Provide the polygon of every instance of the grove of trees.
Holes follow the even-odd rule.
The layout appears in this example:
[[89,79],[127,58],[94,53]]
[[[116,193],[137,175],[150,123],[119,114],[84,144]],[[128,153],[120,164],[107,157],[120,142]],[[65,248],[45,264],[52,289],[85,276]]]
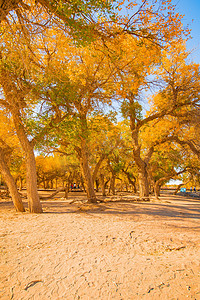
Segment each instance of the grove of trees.
[[126,189],[139,194],[140,199],[149,200],[149,196],[153,191],[158,198],[161,187],[171,179],[180,179],[191,184],[200,185],[200,66],[190,60],[190,55],[186,48],[186,42],[190,37],[190,31],[181,24],[182,17],[176,11],[170,0],[107,1],[61,0],[0,0],[0,33],[1,37],[0,58],[0,172],[12,198],[16,210],[23,212],[24,208],[20,192],[22,185],[26,186],[29,211],[35,213],[43,212],[37,188],[56,188],[69,185],[76,181],[87,193],[88,202],[97,203],[96,191],[100,190],[105,197],[106,192],[115,194],[117,189]]

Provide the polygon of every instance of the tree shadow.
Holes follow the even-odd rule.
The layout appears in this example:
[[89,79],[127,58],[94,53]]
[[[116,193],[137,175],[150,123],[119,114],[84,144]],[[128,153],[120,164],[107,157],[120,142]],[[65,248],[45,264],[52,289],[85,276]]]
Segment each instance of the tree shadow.
[[[139,218],[143,219],[142,216],[144,216],[148,219],[162,218],[163,221],[168,220],[200,220],[200,201],[192,199],[184,198],[180,196],[175,196],[173,200],[157,202],[141,202],[132,200],[126,201],[127,200],[108,201],[103,203],[93,204],[86,204],[82,202],[80,197],[78,202],[70,204],[71,199],[63,201],[58,200],[54,201],[50,200],[51,201],[42,201],[42,205],[44,214],[67,214],[74,213],[81,214],[99,215],[103,217],[105,215],[121,216],[123,219],[123,216],[128,216],[132,218]],[[5,200],[0,202],[0,209],[6,211],[14,208],[12,201]],[[26,201],[23,201],[25,208],[28,206]],[[166,198],[168,200],[169,195]],[[161,198],[165,199],[165,197]]]
[[183,205],[174,204],[170,203],[164,204],[166,203],[138,202],[129,202],[123,201],[119,202],[111,201],[113,202],[101,203],[95,205],[91,204],[91,205],[86,204],[86,209],[84,204],[79,203],[71,205],[67,203],[59,202],[54,203],[50,202],[45,202],[44,205],[45,209],[45,213],[59,214],[78,213],[84,213],[92,215],[97,215],[97,214],[102,216],[107,215],[126,216],[133,217],[138,217],[145,216],[149,218],[155,219],[155,217],[160,217],[166,220],[195,220],[193,219],[200,220],[200,203],[187,203]]
[[113,207],[107,210],[101,212],[99,213],[106,214],[112,214],[131,215],[135,215],[140,216],[138,215],[159,216],[180,219],[186,218],[191,219],[200,219],[200,204],[196,204],[192,205],[190,204],[186,205],[189,207],[177,205],[155,204],[156,203],[137,203],[135,204],[129,205],[129,207],[128,208],[126,204],[126,211],[122,210],[124,208],[122,207]]

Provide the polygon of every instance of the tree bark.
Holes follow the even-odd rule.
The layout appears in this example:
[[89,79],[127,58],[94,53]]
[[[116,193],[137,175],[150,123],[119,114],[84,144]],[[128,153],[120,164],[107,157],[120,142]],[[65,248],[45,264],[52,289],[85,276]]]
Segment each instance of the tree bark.
[[83,138],[81,142],[80,157],[80,163],[84,180],[86,191],[88,199],[88,202],[95,203],[97,202],[95,193],[94,188],[93,180],[91,174],[90,168],[88,162],[88,156],[86,148],[86,143],[84,139]]
[[99,190],[99,180],[97,178],[95,181],[96,188],[96,192],[100,191]]
[[21,197],[17,189],[17,187],[8,167],[5,162],[4,157],[4,156],[1,149],[0,150],[0,169],[5,181],[10,193],[13,203],[15,207],[16,211],[20,212],[24,212],[25,210],[22,201]]
[[105,192],[106,183],[104,181],[104,175],[102,174],[100,174],[100,182],[102,194],[102,196],[106,196],[106,190]]
[[65,187],[65,199],[68,199],[69,186],[67,184]]
[[[14,124],[16,131],[18,137],[23,150],[25,154],[26,166],[26,173],[27,195],[29,207],[29,211],[35,213],[42,213],[42,207],[40,202],[38,193],[37,188],[37,180],[36,165],[34,151],[34,145],[29,140],[27,136],[26,130],[23,123],[21,115],[21,111],[26,105],[25,101],[24,96],[25,91],[18,89],[14,83],[12,78],[12,74],[9,73],[7,69],[1,66],[0,71],[0,80],[5,96],[6,102],[12,115]],[[0,52],[0,58],[2,62],[2,57]]]
[[98,161],[93,172],[92,176],[93,182],[95,182],[99,169],[102,163],[106,156],[104,153],[103,156],[102,154]]
[[110,180],[110,190],[112,193],[112,195],[115,195],[116,194],[115,189],[115,181],[116,177],[113,173]]
[[86,113],[85,113],[81,111],[81,107],[78,108],[78,109],[80,113],[79,115],[81,127],[80,143],[80,147],[75,148],[79,157],[80,161],[81,168],[84,181],[88,200],[89,203],[96,203],[97,201],[95,192],[94,188],[94,184],[89,165],[88,158],[87,143],[88,133],[87,118]]
[[155,198],[158,199],[159,199],[160,193],[161,185],[158,180],[157,182],[155,182],[154,186],[154,190]]
[[138,177],[139,191],[139,195],[140,199],[145,200],[149,200],[149,186],[148,175],[147,168],[144,162],[143,168],[142,166],[140,169],[138,167]]
[[51,180],[50,183],[50,188],[53,189],[53,180]]
[[42,213],[42,207],[40,201],[38,192],[37,187],[37,178],[36,167],[35,156],[33,150],[34,149],[29,149],[29,151],[30,152],[26,153],[26,163],[27,177],[26,175],[27,180],[26,185],[27,183],[27,196],[28,200],[29,210],[31,213]]
[[37,179],[36,164],[33,146],[27,137],[25,131],[22,121],[18,113],[13,112],[13,119],[17,134],[20,141],[22,147],[25,153],[26,169],[26,176],[27,194],[29,210],[32,213],[42,213],[42,207],[39,198],[39,196],[37,188]]
[[[152,154],[153,153],[148,153],[148,157],[146,159],[142,159],[141,154],[141,147],[139,143],[139,130],[140,126],[136,121],[135,112],[133,112],[129,115],[130,119],[130,126],[132,138],[133,151],[133,155],[138,171],[139,196],[141,200],[149,200],[149,188],[148,173],[147,169],[148,167],[148,163]],[[130,105],[131,107],[134,103],[134,99],[132,98],[128,100],[130,100]]]

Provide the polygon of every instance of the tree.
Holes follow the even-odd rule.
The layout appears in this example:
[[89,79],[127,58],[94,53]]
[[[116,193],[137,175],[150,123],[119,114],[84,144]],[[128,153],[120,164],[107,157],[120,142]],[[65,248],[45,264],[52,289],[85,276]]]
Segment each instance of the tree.
[[15,151],[15,155],[16,155],[18,148],[18,142],[14,133],[13,126],[11,122],[7,116],[1,112],[0,113],[0,170],[7,185],[14,205],[16,210],[16,211],[23,212],[25,211],[20,194],[19,193],[10,169],[9,162],[13,161],[13,155]]
[[167,183],[170,179],[179,179],[179,175],[183,174],[187,170],[184,165],[183,162],[180,151],[178,151],[179,149],[173,147],[170,142],[166,142],[166,143],[160,145],[155,149],[150,162],[149,167],[149,175],[153,184],[153,188],[155,196],[158,199],[160,195],[160,190],[163,184]]
[[70,148],[74,150],[79,158],[89,202],[96,202],[96,199],[91,171],[89,163],[89,151],[91,139],[91,134],[92,114],[101,110],[101,106],[110,103],[112,93],[109,86],[112,69],[108,68],[108,61],[106,55],[98,49],[102,46],[100,40],[88,46],[78,48],[71,44],[69,39],[62,35],[59,49],[52,57],[49,63],[45,78],[47,79],[46,90],[43,94],[46,98],[47,106],[55,109],[60,117],[60,122],[57,127],[57,143],[64,147],[68,147],[70,142]]
[[[164,143],[164,146],[171,143],[180,145],[193,151],[198,157],[199,153],[199,146],[194,133],[198,132],[198,128],[199,126],[197,121],[199,113],[199,65],[187,62],[188,53],[186,52],[184,43],[176,44],[172,44],[168,51],[163,51],[160,68],[156,69],[156,72],[160,88],[159,92],[152,97],[151,108],[144,120],[141,134],[141,138],[146,149],[149,148],[151,155]],[[164,163],[160,157],[162,164],[161,162],[164,174],[155,180],[155,190],[158,195],[161,184],[168,180],[172,177],[183,172],[178,167],[169,169],[170,164],[164,168]],[[188,169],[188,165],[179,161],[179,164],[183,166],[184,173]],[[157,162],[159,165],[159,160]]]
[[[170,43],[176,38],[178,33],[180,34],[179,40],[181,39],[184,32],[180,32],[180,20],[179,16],[174,15],[173,20],[170,24],[173,28],[173,30],[170,34],[168,30],[169,28],[165,18],[161,22],[161,26],[157,28],[157,34],[153,33],[152,34],[154,38],[153,40],[140,36],[140,41],[133,36],[123,34],[116,38],[117,50],[113,51],[115,55],[112,61],[118,71],[116,78],[115,76],[116,89],[119,99],[123,99],[121,108],[124,118],[129,120],[130,128],[132,136],[133,156],[138,169],[138,179],[140,195],[140,198],[145,199],[149,198],[148,166],[153,150],[153,146],[148,148],[144,153],[141,148],[140,134],[141,128],[153,120],[161,119],[163,116],[169,112],[165,109],[164,111],[156,111],[145,118],[142,114],[142,104],[140,100],[142,95],[141,91],[145,88],[147,89],[150,85],[150,80],[149,75],[154,75],[158,65],[160,64],[162,55],[164,54],[164,50],[158,46],[163,45],[163,49],[167,49]],[[151,10],[147,17],[151,25],[151,14],[153,13]],[[164,39],[160,40],[160,32],[162,32]],[[173,9],[171,6],[169,14],[173,14]],[[162,16],[156,14],[156,21]]]
[[200,112],[199,108],[200,100],[200,68],[199,64],[193,63],[188,60],[189,53],[186,51],[184,43],[180,44],[172,45],[170,51],[163,53],[162,63],[158,71],[158,75],[162,82],[161,88],[158,94],[155,95],[152,99],[152,103],[151,114],[156,111],[157,112],[165,112],[164,121],[162,125],[158,124],[157,127],[165,127],[168,129],[165,134],[165,137],[169,140],[182,146],[188,147],[199,159],[200,155],[200,145],[198,140],[199,128],[199,120]]
[[42,184],[44,189],[51,188],[56,188],[56,189],[60,186],[65,186],[65,185],[69,188],[70,184],[77,181],[80,185],[81,180],[80,178],[79,163],[74,155],[67,156],[65,152],[60,149],[56,149],[57,152],[53,152],[49,156],[45,155],[45,156],[41,155],[37,156],[36,159],[37,170],[38,184],[40,185]]
[[[43,211],[40,202],[37,190],[37,180],[35,159],[34,150],[34,140],[29,135],[26,119],[30,108],[30,100],[29,96],[32,89],[33,78],[31,78],[32,72],[36,71],[35,67],[29,55],[27,57],[26,47],[22,40],[17,46],[15,43],[16,36],[10,35],[10,28],[7,27],[8,30],[3,30],[2,38],[4,45],[4,51],[1,51],[0,56],[0,81],[1,91],[3,92],[3,96],[0,100],[0,104],[3,109],[11,114],[14,126],[21,145],[25,155],[26,167],[26,174],[27,194],[30,212],[34,212],[38,213]],[[19,34],[16,24],[12,30]],[[31,105],[34,105],[33,101]],[[29,70],[28,67],[28,62],[29,64]],[[20,45],[20,50],[18,47]]]

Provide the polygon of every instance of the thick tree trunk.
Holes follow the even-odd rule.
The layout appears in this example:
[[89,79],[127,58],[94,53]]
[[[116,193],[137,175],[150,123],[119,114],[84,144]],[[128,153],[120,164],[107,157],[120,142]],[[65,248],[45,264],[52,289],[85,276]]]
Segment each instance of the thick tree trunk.
[[137,130],[133,131],[132,130],[133,149],[133,154],[134,158],[138,171],[138,179],[139,191],[139,195],[140,199],[145,200],[149,200],[149,183],[148,178],[147,165],[148,165],[141,157],[141,151],[140,146],[138,143],[138,134]]
[[[135,112],[130,110],[130,116],[129,114],[130,120],[130,126],[132,137],[133,151],[133,155],[138,171],[139,196],[141,200],[149,200],[149,185],[147,167],[148,167],[148,163],[153,152],[152,153],[153,147],[149,152],[146,158],[144,160],[141,156],[141,146],[139,142],[139,132],[140,126],[135,117]],[[134,107],[134,95],[132,95],[129,100],[130,102],[130,107]]]
[[144,167],[139,169],[138,167],[138,177],[139,191],[139,195],[140,199],[145,200],[149,200],[149,186],[148,175],[146,167],[144,165]]
[[13,119],[17,134],[20,141],[22,147],[25,153],[26,169],[26,176],[27,194],[29,209],[30,213],[42,213],[42,207],[39,198],[39,196],[37,188],[37,179],[36,164],[34,152],[33,147],[31,143],[27,138],[23,124],[19,114],[18,114],[14,112],[13,115]]
[[65,189],[65,199],[68,199],[68,186],[66,186]]
[[85,193],[86,193],[86,190],[85,185],[83,180],[82,182],[82,186]]
[[[18,138],[25,154],[26,162],[26,167],[27,175],[26,173],[27,194],[30,212],[39,213],[43,212],[41,206],[37,189],[37,180],[36,165],[34,153],[33,149],[34,147],[33,143],[29,141],[27,136],[26,129],[23,123],[21,115],[20,108],[21,107],[25,106],[24,96],[22,90],[17,89],[16,86],[12,80],[12,76],[8,72],[6,68],[1,67],[0,70],[1,74],[0,79],[1,84],[3,88],[6,100],[9,104],[13,119],[14,124]],[[0,60],[2,58],[0,52]]]
[[15,207],[16,211],[23,212],[25,211],[22,201],[21,197],[17,189],[14,179],[11,174],[9,169],[4,160],[4,157],[2,152],[0,149],[0,169],[3,176],[12,198],[13,203]]
[[91,174],[90,168],[88,162],[88,157],[86,147],[86,143],[84,139],[83,138],[81,142],[80,157],[80,162],[85,185],[87,195],[88,199],[88,202],[95,203],[97,202],[95,193],[94,188],[93,180]]
[[80,117],[81,129],[80,143],[80,147],[77,147],[76,149],[79,156],[81,168],[82,173],[85,186],[88,200],[88,202],[92,203],[96,203],[97,201],[94,188],[94,183],[89,165],[88,159],[87,142],[88,133],[87,118],[86,114],[82,110],[81,112],[82,108],[81,105],[78,109],[80,114],[79,117]]
[[96,188],[96,192],[100,191],[99,190],[99,180],[97,178],[95,181]]
[[42,207],[39,198],[39,196],[37,188],[37,178],[36,167],[35,156],[33,150],[34,149],[29,149],[29,151],[30,152],[26,153],[26,160],[27,180],[27,196],[28,200],[29,210],[31,213],[41,213],[42,211]]
[[99,169],[102,163],[106,156],[104,153],[100,158],[96,165],[92,175],[93,182],[95,182]]
[[160,190],[161,186],[158,181],[156,182],[155,182],[154,186],[154,190],[155,198],[158,199],[159,199],[160,194]]
[[50,188],[53,189],[53,180],[51,180],[50,183]]

